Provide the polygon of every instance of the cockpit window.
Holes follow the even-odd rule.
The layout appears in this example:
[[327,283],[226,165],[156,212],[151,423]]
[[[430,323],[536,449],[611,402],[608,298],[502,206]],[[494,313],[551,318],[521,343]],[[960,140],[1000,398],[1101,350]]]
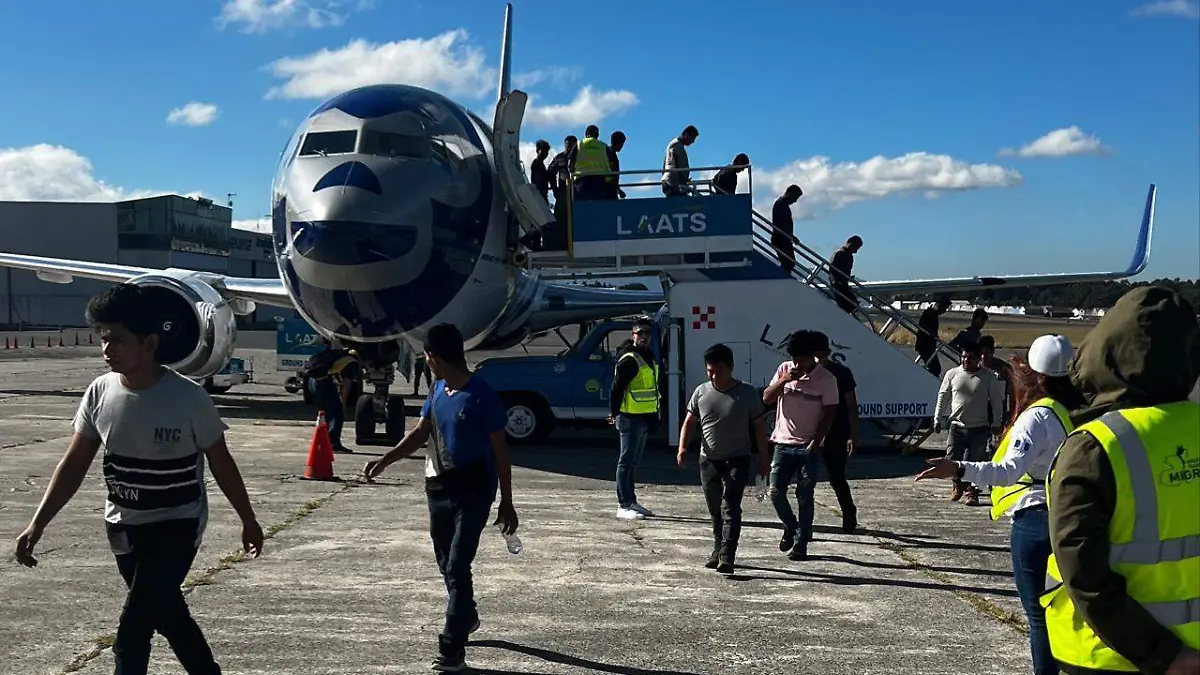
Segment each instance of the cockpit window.
[[360,153],[385,157],[425,158],[429,155],[429,137],[368,129],[364,129]]
[[306,135],[299,152],[300,156],[347,154],[354,152],[357,136],[357,130],[343,130],[341,131],[311,132]]

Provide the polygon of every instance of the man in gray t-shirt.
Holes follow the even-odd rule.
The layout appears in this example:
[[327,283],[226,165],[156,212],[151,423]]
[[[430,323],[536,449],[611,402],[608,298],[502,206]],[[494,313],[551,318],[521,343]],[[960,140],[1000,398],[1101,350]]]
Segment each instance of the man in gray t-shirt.
[[241,519],[243,550],[260,556],[264,538],[237,467],[224,441],[225,425],[210,397],[197,383],[160,364],[156,358],[161,338],[172,329],[155,297],[141,287],[126,283],[118,285],[90,300],[85,316],[99,333],[102,354],[111,371],[95,379],[85,391],[74,420],[72,439],[29,526],[17,537],[16,560],[29,568],[38,564],[32,553],[48,524],[76,493],[100,448],[104,447],[102,471],[108,491],[105,513],[107,537],[128,590],[113,646],[115,675],[146,675],[154,632],[163,634],[188,674],[219,675],[221,671],[203,633],[188,610],[181,588],[199,547],[208,515],[204,471],[206,458],[217,483]]
[[687,415],[682,425],[676,463],[683,468],[688,444],[692,442],[695,427],[698,422],[701,429],[700,473],[702,485],[713,526],[714,548],[705,566],[726,574],[732,573],[740,532],[742,500],[745,488],[756,467],[758,476],[766,476],[770,470],[764,419],[764,406],[757,388],[733,378],[733,352],[726,344],[715,344],[703,354],[709,379],[695,389],[687,406]]

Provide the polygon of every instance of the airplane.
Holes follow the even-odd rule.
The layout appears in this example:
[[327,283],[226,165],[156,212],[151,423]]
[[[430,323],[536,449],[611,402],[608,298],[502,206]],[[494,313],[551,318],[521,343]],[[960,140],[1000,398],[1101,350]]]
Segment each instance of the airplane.
[[[582,287],[552,282],[527,269],[519,225],[538,226],[554,221],[553,213],[525,178],[519,155],[519,130],[528,96],[511,88],[512,3],[505,10],[497,103],[493,125],[440,93],[412,85],[380,84],[351,89],[319,105],[297,128],[281,153],[271,187],[272,240],[280,278],[262,279],[175,268],[159,269],[0,252],[0,266],[34,271],[43,282],[70,283],[74,277],[133,284],[157,290],[167,311],[159,360],[183,375],[200,378],[219,372],[233,352],[236,340],[235,316],[252,313],[258,304],[296,309],[319,333],[356,350],[375,392],[360,399],[374,402],[374,420],[386,423],[388,437],[403,433],[404,400],[387,394],[396,362],[413,355],[431,326],[448,321],[459,328],[468,350],[505,349],[533,335],[562,326],[662,310],[665,299],[661,292]],[[928,292],[999,285],[1031,285],[1116,279],[1138,274],[1148,261],[1155,188],[1151,186],[1133,264],[1117,272],[861,282],[870,292]]]

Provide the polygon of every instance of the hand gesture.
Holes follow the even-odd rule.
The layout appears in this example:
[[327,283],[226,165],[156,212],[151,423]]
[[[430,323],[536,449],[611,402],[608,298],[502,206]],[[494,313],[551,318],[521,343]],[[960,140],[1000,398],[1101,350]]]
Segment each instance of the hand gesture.
[[256,520],[243,523],[242,536],[243,548],[246,553],[252,553],[255,558],[261,557],[265,537],[262,528]]
[[19,536],[16,543],[16,547],[15,556],[18,563],[30,568],[35,567],[38,563],[37,559],[33,557],[33,550],[43,533],[41,529],[31,524]]
[[684,468],[685,462],[686,450],[683,448],[679,448],[677,452],[676,461],[678,468]]
[[610,425],[615,425],[616,420],[614,415],[610,414],[611,415],[608,415],[606,419],[606,423]]
[[943,458],[934,458],[926,461],[932,466],[915,477],[916,481],[935,478],[947,479],[956,477],[959,465],[954,461]]
[[855,455],[857,448],[857,443],[853,440],[848,440],[846,447],[848,457],[851,457]]
[[363,469],[363,479],[369,483],[373,482],[373,479],[382,473],[384,468],[379,460],[373,460],[365,463]]
[[498,510],[497,518],[492,525],[501,525],[501,531],[505,534],[512,534],[517,531],[519,524],[519,520],[513,504],[507,501],[501,501]]

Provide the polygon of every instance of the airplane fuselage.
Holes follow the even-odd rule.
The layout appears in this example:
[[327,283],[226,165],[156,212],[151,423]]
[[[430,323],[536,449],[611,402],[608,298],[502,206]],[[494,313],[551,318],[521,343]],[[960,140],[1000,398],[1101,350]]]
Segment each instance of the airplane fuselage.
[[319,330],[353,342],[382,342],[407,338],[418,344],[426,328],[443,321],[456,324],[470,347],[488,337],[520,289],[534,282],[507,261],[512,238],[509,217],[495,171],[490,128],[477,116],[440,94],[413,86],[379,85],[351,90],[319,106],[300,127],[284,149],[272,190],[272,231],[280,276],[298,311]]

